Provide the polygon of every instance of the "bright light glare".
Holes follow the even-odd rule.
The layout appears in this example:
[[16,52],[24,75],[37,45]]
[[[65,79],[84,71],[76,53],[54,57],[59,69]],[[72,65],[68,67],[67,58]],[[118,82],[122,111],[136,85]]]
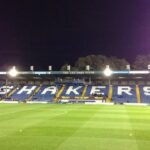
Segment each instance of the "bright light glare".
[[104,75],[108,77],[112,75],[112,71],[109,67],[104,70]]
[[15,77],[18,75],[18,72],[14,66],[11,70],[10,68],[10,71],[8,73],[10,76]]

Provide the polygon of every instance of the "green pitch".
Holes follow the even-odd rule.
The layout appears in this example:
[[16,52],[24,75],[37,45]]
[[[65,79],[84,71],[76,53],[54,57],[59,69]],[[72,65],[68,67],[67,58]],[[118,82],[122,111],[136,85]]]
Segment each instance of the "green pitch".
[[0,150],[150,150],[150,107],[146,106],[113,106],[91,105],[62,105],[40,104],[0,104]]

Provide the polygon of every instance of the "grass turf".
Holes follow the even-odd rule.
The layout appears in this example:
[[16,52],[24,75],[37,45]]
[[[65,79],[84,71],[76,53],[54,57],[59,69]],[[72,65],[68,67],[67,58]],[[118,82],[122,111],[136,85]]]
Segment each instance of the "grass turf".
[[135,150],[150,150],[150,107],[146,106],[113,106],[91,105],[68,105],[36,104],[0,104],[0,149],[3,150],[70,150]]

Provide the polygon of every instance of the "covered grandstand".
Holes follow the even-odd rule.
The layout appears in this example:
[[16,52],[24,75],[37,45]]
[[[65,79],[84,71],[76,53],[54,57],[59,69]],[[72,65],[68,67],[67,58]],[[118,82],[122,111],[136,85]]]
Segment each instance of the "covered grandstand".
[[10,102],[14,101],[21,102],[35,102],[58,103],[84,103],[88,102],[92,103],[101,102],[120,104],[125,103],[143,103],[150,104],[150,81],[149,74],[150,74],[149,70],[139,71],[135,71],[125,70],[123,71],[112,71],[112,76],[105,76],[102,71],[22,71],[17,73],[19,74],[15,77],[10,77],[8,72],[0,72],[0,94],[1,102]]

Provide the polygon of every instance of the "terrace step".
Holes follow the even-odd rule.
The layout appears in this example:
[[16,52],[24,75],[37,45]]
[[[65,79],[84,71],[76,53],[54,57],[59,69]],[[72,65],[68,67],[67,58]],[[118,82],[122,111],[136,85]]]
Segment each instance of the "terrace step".
[[109,89],[108,98],[107,97],[106,102],[112,102],[113,89],[113,86],[111,85],[109,85]]
[[65,86],[66,85],[62,85],[61,89],[60,89],[56,95],[55,99],[54,97],[54,102],[58,102],[60,96],[64,90]]
[[17,90],[18,86],[17,85],[14,89],[7,94],[7,98],[10,98]]
[[137,103],[141,103],[141,100],[140,89],[138,85],[136,85],[136,93],[137,99]]
[[84,97],[86,93],[87,89],[87,85],[86,84],[83,90],[82,97]]
[[27,100],[27,101],[31,101],[33,96],[40,91],[40,90],[42,86],[41,84],[40,86],[35,89],[35,90]]

